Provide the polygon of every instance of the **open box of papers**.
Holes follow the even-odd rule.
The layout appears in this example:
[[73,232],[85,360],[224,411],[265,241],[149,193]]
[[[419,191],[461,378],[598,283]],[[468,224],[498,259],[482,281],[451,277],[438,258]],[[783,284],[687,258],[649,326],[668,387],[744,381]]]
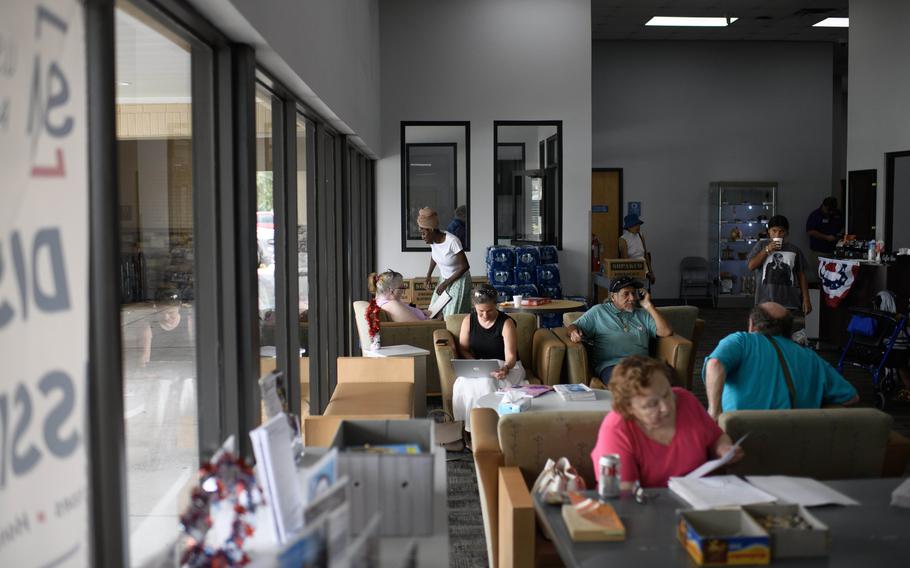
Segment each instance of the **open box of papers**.
[[425,536],[433,533],[433,509],[434,451],[441,451],[435,444],[431,420],[346,420],[341,422],[332,444],[338,451],[338,474],[349,477],[350,489],[352,531],[357,535],[377,512],[381,512],[382,518],[379,531],[382,536]]

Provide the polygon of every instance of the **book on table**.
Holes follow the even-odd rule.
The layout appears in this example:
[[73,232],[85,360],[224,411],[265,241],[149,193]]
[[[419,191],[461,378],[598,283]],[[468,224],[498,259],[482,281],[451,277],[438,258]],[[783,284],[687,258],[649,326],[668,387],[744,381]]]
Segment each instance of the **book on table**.
[[558,384],[553,386],[554,390],[566,401],[591,401],[596,400],[596,393],[586,385],[582,384]]

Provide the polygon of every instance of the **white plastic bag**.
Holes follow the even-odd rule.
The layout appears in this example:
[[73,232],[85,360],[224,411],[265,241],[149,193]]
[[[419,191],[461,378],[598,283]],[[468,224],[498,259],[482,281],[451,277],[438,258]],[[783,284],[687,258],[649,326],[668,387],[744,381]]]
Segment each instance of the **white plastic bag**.
[[568,491],[583,491],[586,487],[584,480],[566,457],[562,457],[556,463],[552,459],[548,459],[543,469],[532,487],[532,492],[541,494],[543,501],[552,504],[564,503]]

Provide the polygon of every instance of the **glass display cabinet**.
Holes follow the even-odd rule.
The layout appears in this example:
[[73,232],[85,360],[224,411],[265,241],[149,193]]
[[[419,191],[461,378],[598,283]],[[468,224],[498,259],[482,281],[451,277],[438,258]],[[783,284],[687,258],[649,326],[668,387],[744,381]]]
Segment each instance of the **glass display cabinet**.
[[747,255],[760,238],[767,238],[767,221],[776,213],[776,195],[778,186],[777,182],[711,182],[710,187],[710,242],[711,266],[715,283],[716,305],[720,307],[737,307],[750,306],[753,302],[755,287],[754,275],[748,269]]

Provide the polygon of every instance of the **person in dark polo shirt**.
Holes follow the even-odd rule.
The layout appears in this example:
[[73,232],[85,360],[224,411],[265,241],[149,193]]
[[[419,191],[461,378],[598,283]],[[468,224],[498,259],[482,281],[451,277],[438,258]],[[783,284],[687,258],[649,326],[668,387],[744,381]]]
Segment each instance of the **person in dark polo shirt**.
[[826,197],[820,207],[813,211],[809,216],[806,223],[806,231],[810,238],[810,246],[813,263],[807,272],[816,276],[812,279],[817,281],[818,265],[818,257],[825,257],[833,255],[838,237],[843,232],[844,226],[843,216],[837,207],[837,199],[833,197]]

